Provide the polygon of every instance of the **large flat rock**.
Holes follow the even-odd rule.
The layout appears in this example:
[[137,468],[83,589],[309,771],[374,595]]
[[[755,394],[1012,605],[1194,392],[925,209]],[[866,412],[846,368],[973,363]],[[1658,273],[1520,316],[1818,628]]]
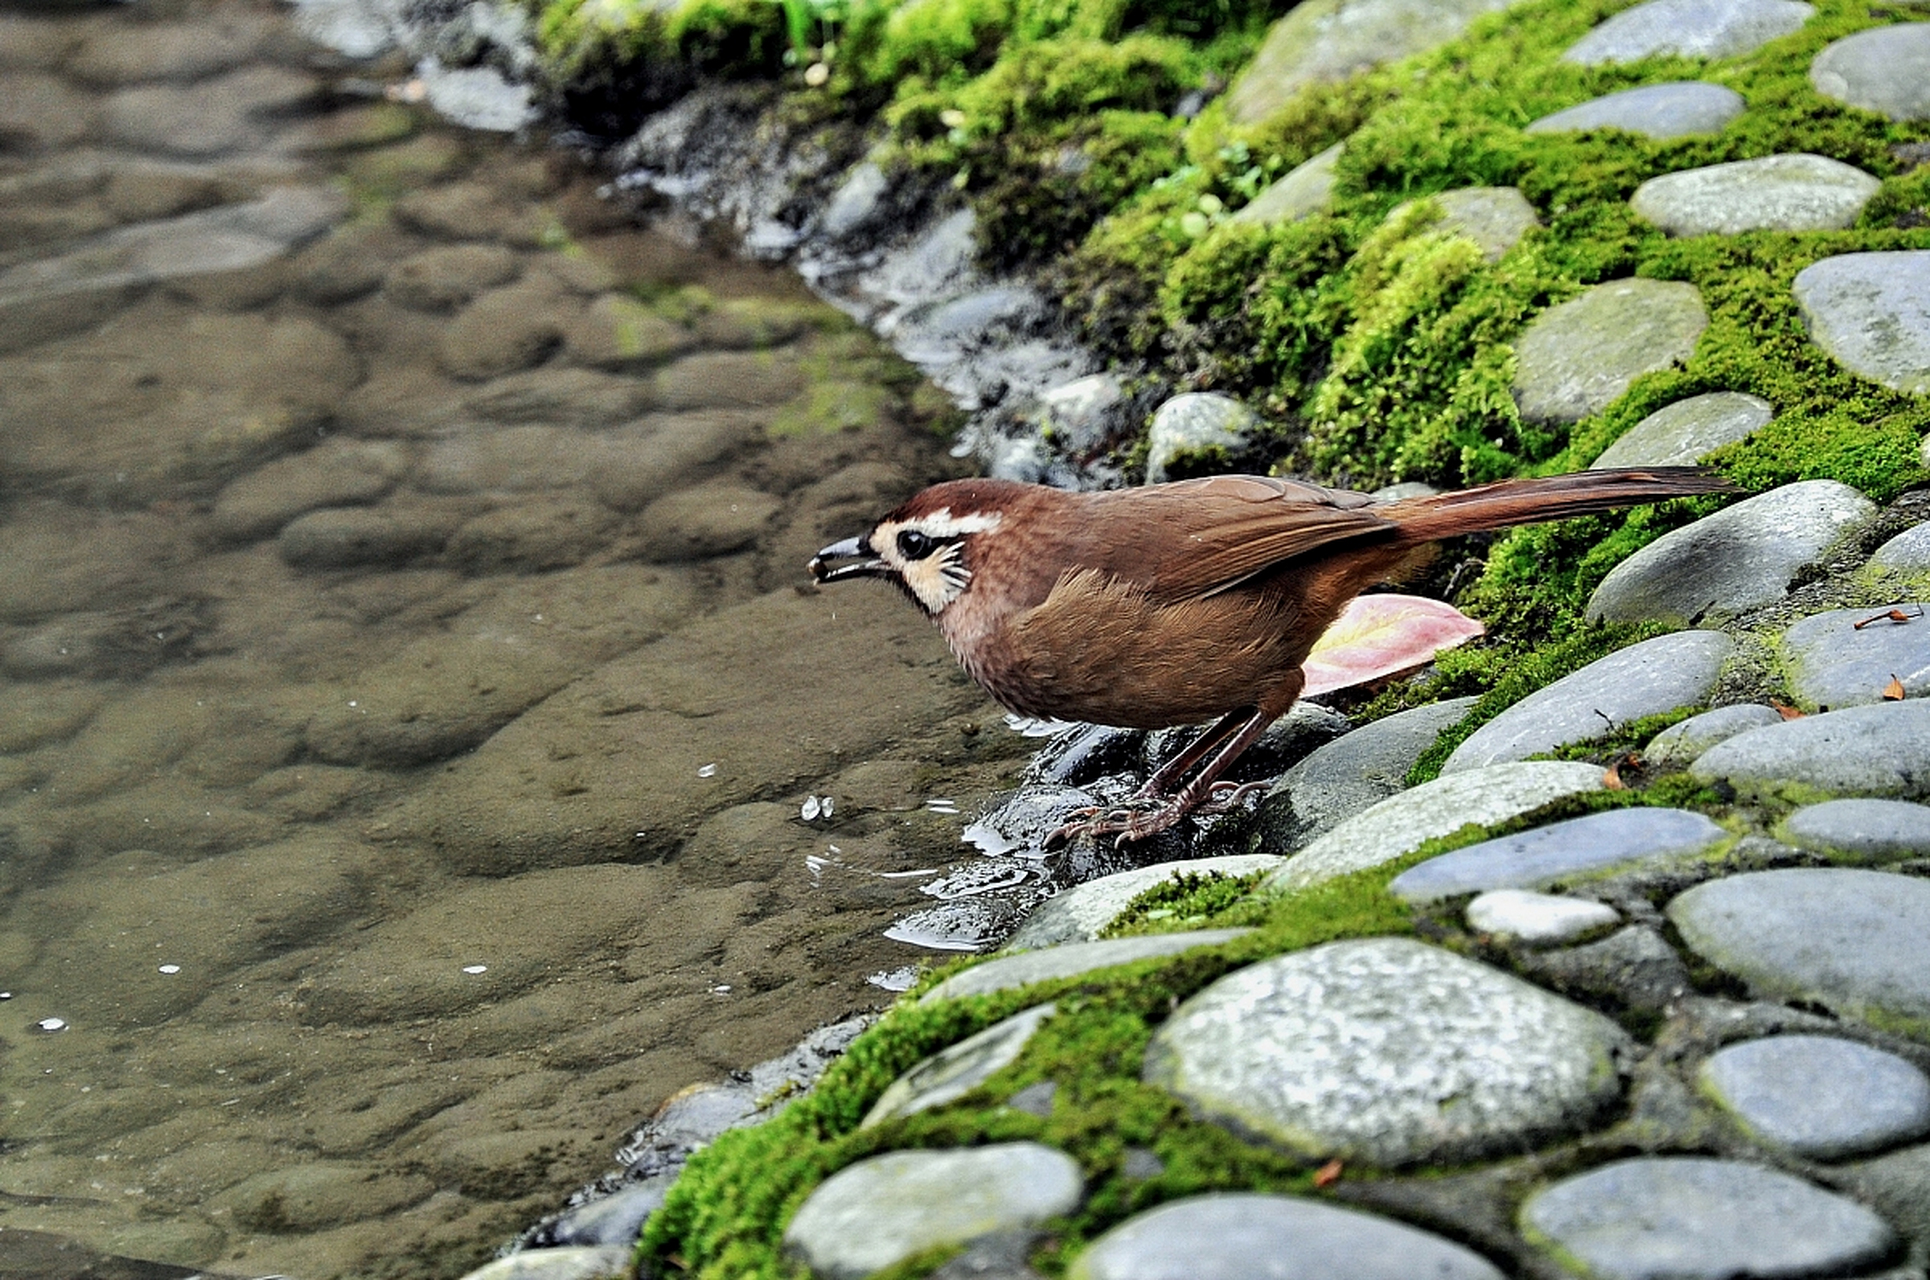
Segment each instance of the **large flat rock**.
[[1819,1004],[1837,1013],[1930,1039],[1930,935],[1930,881],[1885,872],[1850,868],[1790,868],[1736,875],[1700,885],[1673,899],[1666,911],[1687,944],[1711,963],[1739,977],[1762,997]]
[[1792,286],[1814,341],[1832,357],[1852,371],[1892,389],[1918,395],[1930,394],[1930,249],[1843,254],[1818,261],[1798,274]]
[[1617,1059],[1633,1046],[1621,1029],[1605,1018],[1484,965],[1408,939],[1378,938],[1329,944],[1246,967],[1226,976],[1183,1003],[1155,1034],[1146,1054],[1145,1079],[1177,1094],[1202,1114],[1243,1132],[1316,1158],[1334,1156],[1386,1166],[1473,1158],[1581,1129],[1621,1096]]
[[1720,164],[1662,175],[1640,184],[1630,201],[1636,214],[1674,236],[1733,234],[1756,230],[1807,231],[1848,229],[1881,186],[1880,180],[1859,169],[1824,156],[1799,152]]
[[1624,622],[1658,621],[1680,625],[1721,622],[1782,599],[1796,575],[1839,541],[1876,517],[1876,506],[1851,487],[1833,480],[1796,482],[1743,501],[1655,540],[1615,567],[1598,586],[1586,606],[1587,618]]
[[1698,1077],[1702,1088],[1760,1140],[1809,1159],[1836,1159],[1877,1151],[1920,1136],[1930,1128],[1930,1077],[1903,1057],[1831,1035],[1777,1035],[1727,1046],[1705,1060]]
[[1695,464],[1718,448],[1746,438],[1774,419],[1774,406],[1756,396],[1735,392],[1711,392],[1678,401],[1644,418],[1615,441],[1590,465],[1590,469],[1687,465]]
[[1720,742],[1691,763],[1690,773],[1708,782],[1722,781],[1746,797],[1787,793],[1806,799],[1818,792],[1836,796],[1883,796],[1910,799],[1930,798],[1930,700],[1916,699],[1847,708],[1752,729]]
[[1512,391],[1523,417],[1531,421],[1569,423],[1596,414],[1619,398],[1637,377],[1689,359],[1709,317],[1694,284],[1633,278],[1600,284],[1538,316],[1516,340],[1517,370]]
[[1596,27],[1562,55],[1563,60],[1588,65],[1633,62],[1659,56],[1718,59],[1738,56],[1800,29],[1814,13],[1814,7],[1798,0],[1651,0],[1620,12]]
[[1825,96],[1901,121],[1930,119],[1930,23],[1910,23],[1877,27],[1836,40],[1819,53],[1810,66],[1810,81],[1817,91]]
[[1602,96],[1537,119],[1525,128],[1530,133],[1581,131],[1613,127],[1659,140],[1718,132],[1743,112],[1746,104],[1740,94],[1724,86],[1698,81],[1682,81],[1643,86]]
[[1430,901],[1470,892],[1538,887],[1571,882],[1614,871],[1675,863],[1702,855],[1729,838],[1729,833],[1704,815],[1679,809],[1636,807],[1588,815],[1457,849],[1411,868],[1390,882],[1390,892],[1410,901]]
[[1925,615],[1926,603],[1902,604],[1900,611],[1916,619],[1899,625],[1883,617],[1887,610],[1855,609],[1835,610],[1805,618],[1788,628],[1779,641],[1783,668],[1796,704],[1807,709],[1834,708],[1882,702],[1893,680],[1907,697],[1930,695],[1930,615]]
[[1702,703],[1710,696],[1723,665],[1734,651],[1734,642],[1718,631],[1691,630],[1653,638],[1617,651],[1533,693],[1477,729],[1449,757],[1442,767],[1443,776],[1545,753],[1565,745],[1595,740],[1611,734],[1628,721]]

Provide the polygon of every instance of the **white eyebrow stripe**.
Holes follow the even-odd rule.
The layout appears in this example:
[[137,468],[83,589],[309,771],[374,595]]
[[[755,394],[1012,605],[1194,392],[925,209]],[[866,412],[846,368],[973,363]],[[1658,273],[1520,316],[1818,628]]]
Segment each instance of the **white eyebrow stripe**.
[[936,538],[952,538],[974,533],[990,532],[996,530],[1002,522],[1002,517],[996,513],[983,512],[954,517],[948,507],[906,522],[905,528],[914,528]]

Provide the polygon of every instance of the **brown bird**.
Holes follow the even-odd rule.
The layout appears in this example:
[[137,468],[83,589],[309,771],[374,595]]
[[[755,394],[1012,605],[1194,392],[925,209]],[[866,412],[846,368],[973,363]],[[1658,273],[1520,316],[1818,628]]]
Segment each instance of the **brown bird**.
[[1189,812],[1223,811],[1238,790],[1218,781],[1237,757],[1295,702],[1305,682],[1301,667],[1317,640],[1357,594],[1397,575],[1438,539],[1691,495],[1734,492],[1728,481],[1702,468],[1597,471],[1506,481],[1454,492],[1376,504],[1369,496],[1286,479],[1231,475],[1120,490],[1082,493],[992,479],[953,480],[924,489],[859,536],[824,548],[808,566],[820,584],[866,575],[892,581],[930,616],[963,668],[998,702],[1021,715],[1148,729],[1216,721],[1148,780],[1124,810],[1070,825],[1055,836],[1117,834],[1123,843],[1165,830]]

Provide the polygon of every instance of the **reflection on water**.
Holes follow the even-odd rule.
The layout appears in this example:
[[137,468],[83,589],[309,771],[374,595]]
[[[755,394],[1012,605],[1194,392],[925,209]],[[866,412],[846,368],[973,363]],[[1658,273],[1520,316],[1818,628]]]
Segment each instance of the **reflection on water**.
[[[665,230],[638,230],[557,157],[459,134],[378,93],[403,67],[332,66],[301,45],[267,5],[161,0],[148,5],[0,13],[0,989],[0,1240],[53,1231],[108,1252],[241,1274],[455,1275],[603,1168],[631,1125],[675,1089],[780,1051],[806,1029],[902,990],[913,953],[880,932],[921,897],[916,875],[954,860],[960,825],[1025,747],[956,671],[917,613],[883,590],[822,597],[798,590],[807,557],[946,470],[938,401],[871,341],[782,277],[702,253]],[[998,875],[948,886],[975,902]]]

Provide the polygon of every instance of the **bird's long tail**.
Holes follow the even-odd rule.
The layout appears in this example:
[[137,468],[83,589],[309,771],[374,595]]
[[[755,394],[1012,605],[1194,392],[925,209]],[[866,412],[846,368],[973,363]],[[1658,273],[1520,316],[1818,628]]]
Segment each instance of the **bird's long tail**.
[[1376,510],[1399,527],[1401,544],[1423,543],[1468,533],[1569,518],[1678,497],[1739,492],[1736,486],[1711,469],[1695,467],[1656,467],[1641,469],[1607,469],[1543,477],[1510,479],[1465,490],[1402,500]]

